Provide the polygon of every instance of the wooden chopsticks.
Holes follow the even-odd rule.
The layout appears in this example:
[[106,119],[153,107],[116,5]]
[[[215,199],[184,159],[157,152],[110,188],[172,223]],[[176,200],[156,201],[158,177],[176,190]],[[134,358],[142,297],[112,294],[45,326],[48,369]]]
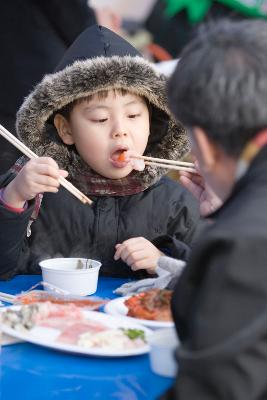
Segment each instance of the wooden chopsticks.
[[143,159],[146,165],[152,165],[160,167],[165,168],[176,170],[185,171],[193,173],[197,173],[197,172],[193,163],[188,162],[171,160],[152,157],[144,156],[131,156],[139,159]]
[[[0,124],[0,134],[30,159],[34,158],[38,158],[38,156],[25,145],[17,138],[13,135],[5,128]],[[92,204],[92,200],[91,200],[81,192],[73,185],[63,177],[60,177],[59,180],[60,184],[82,202],[85,204],[88,203],[88,204]]]
[[5,302],[13,304],[15,302],[15,298],[16,296],[1,292],[0,293],[0,300]]

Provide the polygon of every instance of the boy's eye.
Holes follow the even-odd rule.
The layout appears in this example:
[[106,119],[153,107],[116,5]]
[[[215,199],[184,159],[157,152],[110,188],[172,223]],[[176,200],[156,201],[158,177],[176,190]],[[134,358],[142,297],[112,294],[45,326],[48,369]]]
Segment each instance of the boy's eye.
[[98,123],[103,123],[108,120],[106,119],[108,118],[104,118],[100,119],[93,119],[93,122]]
[[133,119],[134,118],[138,117],[142,114],[138,113],[136,114],[132,114],[128,115],[128,117]]

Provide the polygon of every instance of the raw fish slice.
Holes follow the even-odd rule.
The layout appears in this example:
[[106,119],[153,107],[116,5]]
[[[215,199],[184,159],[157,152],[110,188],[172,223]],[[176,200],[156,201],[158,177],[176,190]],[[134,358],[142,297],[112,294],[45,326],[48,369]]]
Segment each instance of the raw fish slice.
[[108,329],[107,327],[101,324],[92,322],[90,321],[86,321],[84,322],[76,323],[70,326],[67,326],[61,333],[58,337],[57,340],[59,342],[69,344],[76,344],[78,341],[81,334],[86,333],[94,334]]

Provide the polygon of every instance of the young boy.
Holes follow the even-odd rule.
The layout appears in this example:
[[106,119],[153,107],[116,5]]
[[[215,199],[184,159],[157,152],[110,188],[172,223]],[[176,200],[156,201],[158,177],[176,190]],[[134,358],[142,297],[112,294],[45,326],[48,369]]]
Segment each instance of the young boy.
[[[181,258],[186,258],[187,246],[191,244],[198,216],[197,205],[190,194],[177,183],[163,176],[166,171],[150,166],[141,171],[134,170],[131,162],[121,160],[121,152],[144,154],[177,160],[189,150],[184,130],[180,124],[175,123],[166,105],[165,79],[155,72],[151,64],[144,60],[130,44],[108,29],[95,25],[81,34],[66,53],[55,73],[45,77],[24,102],[17,116],[17,132],[22,141],[41,157],[24,163],[20,161],[14,169],[2,179],[0,214],[1,231],[0,236],[0,277],[7,278],[19,273],[39,273],[38,263],[40,259],[59,256],[68,257],[75,256],[99,259],[103,265],[100,272],[113,276],[139,276],[142,271],[153,272],[158,258],[163,252]],[[64,189],[59,188],[59,176],[67,177],[79,189],[93,200],[93,206],[84,205]],[[31,217],[36,220],[31,226],[31,235],[29,236]],[[40,193],[45,193],[40,207]]]
[[[181,344],[177,352],[179,371],[175,386],[165,398],[181,400],[229,400],[267,400],[267,382],[266,378],[267,360],[267,215],[266,211],[267,197],[267,115],[266,110],[267,88],[267,22],[255,20],[253,21],[233,22],[221,21],[214,27],[193,40],[183,51],[180,62],[169,83],[169,96],[172,109],[177,117],[189,128],[192,150],[196,157],[205,185],[201,182],[200,177],[183,177],[184,183],[193,190],[205,211],[213,209],[219,197],[223,204],[215,213],[209,215],[209,226],[193,250],[187,266],[177,285],[173,299],[173,313]],[[215,193],[215,197],[206,191],[205,184]]]

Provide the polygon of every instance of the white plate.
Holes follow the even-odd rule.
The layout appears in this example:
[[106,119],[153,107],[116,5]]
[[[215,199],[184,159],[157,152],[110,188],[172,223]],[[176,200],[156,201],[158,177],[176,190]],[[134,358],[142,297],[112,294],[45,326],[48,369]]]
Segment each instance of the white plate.
[[135,322],[137,323],[153,329],[164,328],[169,328],[174,326],[174,322],[170,321],[157,321],[153,320],[141,319],[136,318],[127,316],[128,309],[124,303],[125,300],[131,297],[132,296],[125,296],[127,297],[123,297],[115,299],[110,301],[105,305],[104,310],[106,313],[117,317],[122,316],[130,322]]
[[[85,355],[111,357],[119,357],[140,355],[149,352],[149,345],[144,343],[144,346],[132,349],[124,349],[122,350],[105,348],[86,348],[76,345],[72,345],[56,342],[53,333],[54,329],[42,327],[37,327],[35,330],[38,334],[34,334],[34,327],[32,332],[21,332],[2,324],[2,331],[7,334],[13,337],[38,345],[61,351]],[[149,336],[152,332],[152,331],[136,323],[127,321],[123,318],[117,318],[100,312],[92,311],[83,311],[88,319],[102,323],[112,328],[140,329],[145,332],[145,337]],[[12,306],[8,309],[14,309],[18,310],[21,306]]]

